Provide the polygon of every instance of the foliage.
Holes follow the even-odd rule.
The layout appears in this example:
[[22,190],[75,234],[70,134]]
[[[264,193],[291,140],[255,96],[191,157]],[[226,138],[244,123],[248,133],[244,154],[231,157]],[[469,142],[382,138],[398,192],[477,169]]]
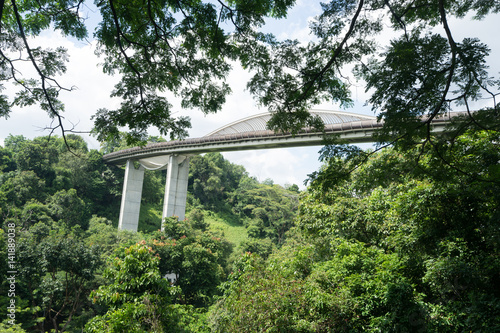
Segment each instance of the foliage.
[[[80,136],[68,135],[65,140],[56,136],[50,137],[41,137],[30,140],[23,137],[16,137],[11,135],[6,140],[5,149],[15,162],[8,164],[10,169],[3,171],[0,175],[0,204],[5,207],[14,206],[19,208],[32,206],[33,200],[50,208],[46,214],[53,219],[70,225],[79,224],[85,229],[91,213],[99,211],[100,215],[116,218],[119,207],[118,196],[122,194],[120,188],[123,177],[123,171],[115,167],[105,165],[102,159],[102,154],[94,150],[88,151],[86,144]],[[67,150],[66,143],[71,147],[72,152]],[[31,220],[36,220],[37,216],[32,216]],[[6,197],[2,203],[2,196]]]
[[[211,311],[212,324],[215,332],[236,331],[250,332],[261,331],[289,332],[358,331],[378,331],[373,326],[384,331],[411,331],[413,322],[404,322],[412,315],[420,315],[418,302],[411,290],[411,284],[400,275],[402,270],[396,255],[387,255],[382,251],[372,248],[368,248],[359,243],[339,242],[336,255],[329,260],[310,267],[311,271],[305,276],[296,270],[296,264],[303,265],[296,257],[305,252],[312,256],[306,245],[302,244],[288,252],[279,251],[269,260],[267,266],[260,264],[246,265],[244,269],[235,274],[226,295]],[[249,260],[243,257],[239,260]]]
[[233,214],[219,212],[215,212],[204,210],[204,214],[205,220],[209,225],[209,229],[224,236],[233,246],[233,252],[239,252],[237,246],[247,239],[248,235],[246,231],[246,227],[242,225],[241,221],[238,217]]
[[[219,285],[225,281],[232,253],[249,249],[268,256],[274,247],[269,238],[255,239],[239,248],[240,238],[233,244],[229,243],[215,224],[237,226],[237,230],[246,237],[242,219],[248,227],[256,217],[239,214],[232,210],[230,200],[240,200],[261,205],[265,211],[288,209],[280,206],[282,201],[290,200],[295,203],[297,192],[289,192],[277,185],[263,185],[250,178],[242,167],[230,163],[217,154],[200,157],[199,163],[192,164],[191,175],[218,177],[226,189],[221,192],[211,192],[204,184],[200,184],[202,192],[217,193],[219,201],[202,202],[201,198],[190,194],[191,201],[185,222],[170,218],[164,221],[164,232],[158,232],[159,224],[148,225],[146,218],[141,221],[141,233],[115,229],[124,170],[104,165],[101,152],[87,149],[86,143],[76,136],[68,135],[65,141],[60,137],[28,139],[21,136],[9,136],[2,151],[4,164],[0,176],[0,211],[3,229],[14,223],[16,230],[19,282],[16,286],[16,320],[25,331],[81,331],[85,328],[89,331],[149,331],[208,332],[207,309],[220,294]],[[161,210],[165,174],[151,172],[146,175],[144,189],[147,193],[141,216],[150,216]],[[0,283],[0,304],[7,304],[7,280]],[[8,256],[4,235],[1,231],[0,254]],[[263,196],[252,201],[250,188]],[[172,273],[176,274],[171,286],[164,277]],[[5,261],[0,270],[4,276],[7,269]],[[208,206],[218,207],[219,211],[207,211]],[[270,223],[266,228],[266,233],[273,233]],[[97,299],[88,297],[93,289]],[[111,258],[117,258],[124,263],[119,265]],[[71,146],[72,152],[67,151],[66,142]],[[137,283],[141,284],[141,288],[131,288]],[[30,153],[24,157],[25,148]],[[265,214],[260,214],[259,219],[265,218]],[[224,172],[216,173],[218,167]]]
[[[65,171],[75,166],[64,150],[64,141],[56,138],[48,147],[57,153],[52,162],[41,168],[14,169],[1,173],[0,198],[4,227],[11,223],[16,225],[19,262],[19,311],[16,315],[25,330],[90,331],[209,331],[272,331],[295,332],[341,331],[427,331],[431,332],[496,331],[500,322],[498,285],[500,277],[498,218],[499,168],[498,131],[478,129],[476,123],[462,129],[459,135],[426,141],[412,149],[390,148],[380,152],[346,155],[344,159],[325,156],[326,166],[302,196],[295,224],[290,223],[298,194],[267,181],[262,185],[219,156],[209,156],[194,167],[193,174],[200,170],[197,166],[209,165],[205,170],[232,190],[221,194],[226,204],[213,203],[221,211],[208,213],[200,198],[193,198],[187,220],[165,219],[163,232],[145,234],[117,231],[109,219],[93,214],[102,212],[85,191],[84,184]],[[250,237],[240,245],[239,252],[248,252],[236,259],[231,272],[228,264],[232,247],[221,234],[206,227],[216,214],[234,219],[232,223],[243,223]],[[111,169],[104,167],[92,151],[87,152],[76,138],[74,147],[81,150],[85,168],[75,170],[88,173],[90,181],[107,172],[117,178]],[[33,192],[42,178],[34,170],[54,171],[54,181],[39,188],[40,198],[33,198],[23,185],[18,185],[19,194],[9,189],[10,184],[26,184]],[[92,187],[102,191],[102,201],[120,190],[106,188],[98,180]],[[37,146],[44,153],[43,140],[18,140],[19,147]],[[278,243],[272,236],[279,234],[280,220],[288,225]],[[153,177],[150,189],[158,191],[161,177]],[[23,150],[4,148],[15,159]],[[228,178],[212,170],[226,167]],[[173,286],[163,276],[175,273]],[[6,255],[6,245],[1,241],[0,254]],[[96,302],[86,297],[93,288]],[[28,165],[41,165],[34,158]],[[110,257],[107,268],[101,262]],[[0,305],[8,298],[0,295]],[[368,159],[360,166],[359,157]],[[5,280],[0,288],[5,291]]]
[[117,230],[116,226],[113,226],[112,222],[105,218],[94,215],[89,221],[89,226],[84,236],[84,242],[89,246],[97,246],[103,260],[107,260],[114,252],[118,247],[126,247],[137,243],[145,238],[145,235],[139,232],[134,232],[126,230]]
[[[413,1],[354,1],[333,1],[322,4],[323,12],[311,23],[310,28],[316,39],[306,44],[296,40],[280,41],[272,37],[262,38],[261,43],[268,43],[269,48],[259,47],[253,39],[247,43],[253,44],[255,55],[242,62],[256,73],[248,85],[250,91],[258,96],[259,102],[275,113],[268,126],[277,130],[296,132],[306,125],[318,125],[318,119],[314,119],[307,111],[322,100],[335,101],[348,105],[350,101],[348,80],[342,70],[346,64],[355,64],[357,78],[366,82],[365,89],[371,93],[370,104],[374,111],[380,111],[379,118],[384,120],[384,127],[378,138],[383,143],[400,139],[405,146],[423,138],[429,138],[430,121],[453,109],[453,104],[470,111],[481,107],[485,104],[473,104],[479,99],[487,97],[492,116],[498,117],[498,109],[495,99],[498,89],[498,81],[488,75],[487,57],[490,51],[487,45],[474,38],[465,38],[461,41],[457,40],[449,22],[468,15],[480,19],[491,13],[498,13],[500,7],[496,2],[473,1],[421,1],[416,7]],[[387,45],[380,41],[380,36],[387,33],[393,36]],[[469,114],[466,121],[474,121],[474,116]]]
[[232,250],[231,244],[215,232],[194,230],[189,220],[179,221],[174,217],[165,219],[163,233],[159,234],[159,238],[152,241],[151,245],[161,258],[159,266],[162,275],[175,274],[174,284],[182,290],[182,295],[179,295],[179,302],[200,307],[205,307],[211,304],[212,298],[217,292],[217,285],[224,280],[224,270],[228,258]]
[[44,190],[45,182],[32,171],[28,171],[14,172],[14,171],[4,176],[3,178],[4,182],[1,186],[1,189],[7,200],[17,206],[21,206],[33,199],[41,199],[43,200],[46,195]]
[[25,333],[26,331],[21,328],[21,325],[17,324],[13,325],[0,323],[0,329],[2,332],[9,333]]
[[275,247],[269,238],[259,239],[253,238],[255,237],[250,236],[250,238],[245,240],[241,242],[240,247],[239,245],[240,252],[256,254],[260,256],[265,259],[271,254]]
[[[190,125],[188,118],[175,118],[172,104],[161,93],[168,90],[181,99],[183,108],[197,108],[206,114],[219,111],[231,90],[226,81],[235,60],[254,75],[246,86],[261,104],[274,113],[269,128],[296,133],[306,125],[322,128],[321,119],[310,116],[308,109],[324,101],[337,102],[345,106],[351,104],[350,83],[343,71],[346,66],[357,65],[356,75],[367,83],[365,88],[373,92],[370,102],[385,121],[379,140],[386,142],[405,139],[406,145],[416,138],[425,138],[430,127],[430,121],[450,110],[454,102],[469,110],[472,103],[486,96],[494,113],[498,113],[495,100],[499,81],[487,74],[489,47],[475,38],[456,39],[449,21],[466,17],[478,19],[500,11],[500,7],[496,1],[424,0],[415,5],[413,0],[393,1],[363,0],[332,1],[322,4],[322,12],[310,23],[310,32],[314,37],[308,44],[298,40],[281,40],[272,34],[263,32],[269,19],[282,19],[296,2],[291,0],[275,1],[268,0],[252,1],[235,0],[227,2],[202,1],[178,2],[100,1],[95,4],[100,18],[93,34],[98,44],[98,54],[103,57],[103,70],[110,75],[120,75],[121,80],[110,94],[121,99],[121,105],[115,110],[99,109],[94,116],[94,132],[100,141],[114,141],[120,137],[120,129],[128,127],[126,138],[128,144],[145,140],[148,126],[158,127],[160,134],[182,139]],[[1,51],[2,81],[13,81],[20,89],[12,100],[4,94],[0,97],[1,116],[9,116],[12,105],[25,106],[36,104],[51,117],[55,119],[65,138],[68,131],[63,120],[64,105],[59,96],[61,92],[73,90],[56,81],[66,71],[67,51],[61,47],[43,49],[33,46],[32,38],[51,28],[70,38],[85,39],[89,34],[85,21],[84,0],[58,1],[49,0],[39,4],[35,2],[2,2],[0,8],[3,46]],[[34,70],[35,76],[23,76],[18,68],[18,60],[29,62]],[[382,33],[395,36],[385,45],[375,41]],[[427,116],[422,124],[420,116]]]
[[251,222],[247,222],[247,231],[251,237],[258,238],[270,238],[276,245],[280,245],[284,242],[285,234],[292,225],[293,218],[298,205],[298,195],[290,190],[286,190],[282,187],[278,185],[259,184],[256,182],[248,181],[238,188],[234,193],[233,200],[234,205],[233,210],[241,215],[251,218]]
[[101,263],[96,246],[88,247],[80,240],[78,231],[74,232],[69,232],[63,229],[52,229],[45,224],[40,222],[31,227],[28,231],[17,237],[16,250],[18,273],[18,281],[16,291],[22,300],[26,300],[30,311],[20,315],[24,328],[42,330],[49,327],[58,333],[72,328],[72,318],[79,316],[87,305],[85,299],[94,282],[95,274]]
[[247,332],[258,331],[281,332],[293,332],[292,327],[289,323],[291,317],[298,317],[296,309],[306,310],[305,298],[299,281],[284,280],[280,275],[271,276],[265,271],[263,263],[258,256],[248,253],[240,258],[234,265],[239,269],[232,273],[227,283],[225,297],[219,301],[212,311],[210,321],[212,332],[225,332],[230,331]]
[[146,332],[150,331],[163,332],[169,320],[169,313],[168,309],[171,299],[171,293],[168,281],[162,278],[158,268],[159,258],[153,254],[153,250],[143,242],[127,248],[123,248],[116,258],[112,259],[112,264],[104,273],[110,284],[102,285],[90,294],[93,302],[105,306],[108,310],[104,315],[95,317],[85,325],[85,332],[100,332],[104,331],[113,332]]
[[48,201],[48,207],[55,220],[60,221],[58,222],[67,224],[70,228],[76,225],[80,225],[84,229],[88,228],[87,222],[89,218],[87,208],[83,200],[78,197],[75,189],[71,188],[69,191],[63,190],[56,192]]
[[[21,136],[9,136],[5,141],[4,155],[5,166],[0,173],[0,209],[2,228],[14,225],[16,230],[16,264],[17,272],[16,295],[17,305],[16,321],[27,331],[70,331],[81,330],[91,315],[93,305],[87,300],[88,292],[98,284],[98,273],[103,267],[102,254],[111,251],[117,246],[116,241],[125,241],[127,237],[115,237],[120,232],[110,226],[115,238],[105,245],[106,234],[97,235],[95,223],[88,230],[92,212],[105,215],[118,211],[118,204],[111,185],[117,186],[115,171],[104,165],[101,155],[95,151],[88,151],[86,144],[80,136],[68,135],[66,140],[53,136],[50,140],[46,137],[29,140]],[[6,286],[3,282],[1,289],[0,303],[8,302]],[[2,247],[1,252],[6,257],[7,250]],[[70,145],[73,153],[68,152],[66,144]]]
[[209,224],[205,221],[205,217],[202,210],[197,208],[193,208],[190,212],[187,217],[187,220],[189,220],[191,224],[194,229],[198,229],[202,231],[206,231],[209,226]]
[[12,153],[9,149],[1,147],[0,148],[0,172],[3,172],[2,173],[11,171],[15,170],[16,166],[14,159],[13,161]]
[[237,189],[241,181],[248,177],[248,175],[242,166],[233,164],[223,158],[220,153],[209,153],[202,156],[195,156],[190,159],[190,167],[188,189],[199,202],[204,206],[208,208],[215,208],[217,204],[221,204],[229,198],[232,192]]
[[[352,169],[358,162],[350,159],[332,161],[342,167],[334,180],[335,170],[331,169],[313,182],[301,202],[295,228],[282,247],[273,253],[265,263],[245,256],[237,262],[224,289],[225,294],[211,309],[209,318],[214,332],[241,331],[254,332],[264,330],[294,332],[353,331],[382,332],[453,332],[474,331],[495,332],[499,326],[500,295],[498,289],[500,262],[497,255],[500,246],[498,229],[499,183],[497,169],[500,158],[497,131],[465,131],[465,133],[436,149],[425,144],[401,154],[398,149],[389,149],[370,155],[367,163]],[[276,296],[290,297],[294,293],[293,302],[282,302]],[[454,164],[443,164],[443,160],[451,157]]]
[[[157,92],[168,90],[181,97],[185,108],[200,108],[204,113],[218,112],[231,88],[223,81],[231,67],[229,61],[236,58],[238,53],[235,47],[235,36],[245,36],[253,27],[262,25],[266,16],[283,17],[293,1],[268,1],[252,4],[242,1],[232,1],[228,3],[196,2],[139,2],[104,1],[95,3],[101,19],[93,34],[98,42],[98,53],[104,57],[103,70],[109,74],[120,73],[122,78],[110,95],[122,98],[122,103],[118,110],[99,109],[95,116],[95,131],[101,141],[115,139],[119,134],[119,127],[127,126],[131,129],[127,138],[131,142],[143,139],[147,126],[157,126],[162,135],[170,134],[172,138],[185,136],[185,128],[189,126],[189,120],[185,118],[173,119],[171,104]],[[58,127],[65,131],[62,115],[64,105],[59,98],[60,91],[72,91],[57,82],[57,76],[66,72],[67,52],[61,47],[44,49],[33,47],[30,39],[49,29],[59,31],[65,36],[83,39],[89,37],[82,10],[85,4],[82,0],[63,1],[46,1],[42,4],[32,3],[1,2],[0,11],[4,45],[1,53],[3,73],[2,81],[15,81],[21,88],[14,100],[15,104],[22,106],[37,104],[53,118],[58,119]],[[23,77],[16,68],[16,59],[30,61],[36,72],[35,78]],[[11,111],[10,102],[6,95],[1,97],[1,116],[8,116]]]
[[105,276],[110,283],[102,285],[98,289],[91,292],[90,296],[94,302],[103,306],[108,310],[103,314],[96,316],[89,321],[85,327],[85,332],[172,332],[207,332],[207,326],[204,313],[190,305],[174,304],[174,298],[180,294],[180,288],[171,285],[167,279],[163,278],[160,272],[160,258],[151,247],[147,246],[145,240],[126,248],[122,247],[117,252],[117,257],[110,259],[110,265],[105,272]]
[[[191,157],[190,166],[189,183],[188,188],[194,197],[194,201],[206,209],[218,212],[222,212],[232,215],[234,219],[245,225],[249,236],[258,239],[270,239],[274,244],[279,245],[283,243],[286,231],[290,229],[298,203],[297,186],[286,189],[267,180],[261,184],[253,178],[249,177],[243,166],[235,165],[224,159],[220,153],[208,153],[207,155]],[[271,246],[262,244],[260,247],[267,247],[266,253],[270,254]],[[240,252],[251,251],[247,243],[247,248],[243,247]],[[257,240],[249,241],[256,246]]]

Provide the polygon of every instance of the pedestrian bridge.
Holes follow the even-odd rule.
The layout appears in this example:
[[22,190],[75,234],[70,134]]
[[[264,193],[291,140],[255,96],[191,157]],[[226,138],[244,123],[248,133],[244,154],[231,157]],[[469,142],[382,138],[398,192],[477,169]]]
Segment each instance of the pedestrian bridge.
[[[312,110],[310,113],[321,118],[325,126],[323,132],[319,132],[313,128],[305,128],[295,135],[267,130],[266,124],[271,117],[270,112],[249,117],[224,126],[200,138],[189,138],[184,140],[155,143],[151,143],[145,146],[126,149],[102,156],[105,162],[122,165],[126,165],[125,176],[119,220],[119,229],[137,230],[141,200],[144,170],[167,170],[167,176],[162,218],[176,216],[180,219],[184,219],[187,194],[189,167],[189,156],[203,153],[246,150],[322,145],[325,134],[336,134],[340,138],[352,143],[373,142],[372,136],[374,131],[382,127],[382,122],[377,122],[376,117],[351,113],[334,111]],[[432,123],[434,131],[440,131],[449,121],[449,116],[445,118],[434,119]]]

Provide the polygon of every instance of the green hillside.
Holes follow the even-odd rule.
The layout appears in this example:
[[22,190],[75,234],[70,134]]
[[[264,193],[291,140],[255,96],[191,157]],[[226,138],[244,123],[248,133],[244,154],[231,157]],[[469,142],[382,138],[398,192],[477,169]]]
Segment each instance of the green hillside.
[[[101,151],[89,150],[80,136],[68,135],[69,152],[63,139],[42,137],[30,140],[20,136],[9,136],[0,150],[0,214],[2,218],[0,252],[6,260],[0,266],[4,278],[0,285],[2,331],[31,332],[68,331],[83,332],[246,332],[280,331],[285,332],[459,332],[470,331],[495,332],[500,324],[500,266],[499,217],[500,197],[498,132],[464,131],[452,144],[444,143],[440,151],[423,146],[401,152],[391,147],[376,153],[358,151],[342,158],[330,156],[319,171],[311,175],[309,188],[300,194],[297,186],[283,187],[268,181],[260,183],[241,166],[230,163],[217,153],[191,157],[186,218],[180,222],[174,217],[161,220],[165,173],[146,171],[138,232],[117,230],[117,226],[124,172],[122,168],[104,164]],[[453,166],[442,162],[444,158],[454,158]]]

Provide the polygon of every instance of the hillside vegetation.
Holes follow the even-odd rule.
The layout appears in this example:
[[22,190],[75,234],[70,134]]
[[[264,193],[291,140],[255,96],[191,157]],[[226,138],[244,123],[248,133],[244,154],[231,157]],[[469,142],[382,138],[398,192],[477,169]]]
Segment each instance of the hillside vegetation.
[[[124,169],[102,163],[102,153],[121,148],[120,144],[104,147],[102,151],[89,150],[81,137],[70,135],[66,143],[60,138],[9,136],[0,152],[0,214],[2,218],[1,256],[9,258],[8,233],[15,228],[15,297],[8,296],[11,285],[7,278],[2,279],[0,294],[2,329],[15,332],[316,332],[497,332],[500,327],[500,211],[500,155],[497,131],[465,130],[451,142],[442,141],[439,149],[423,144],[404,151],[388,148],[376,153],[355,152],[342,157],[326,157],[322,169],[311,175],[309,188],[300,194],[296,185],[282,187],[269,180],[260,183],[240,166],[230,163],[217,153],[192,157],[190,165],[187,217],[183,222],[169,217],[160,225],[165,176],[162,172],[146,172],[138,233],[116,230]],[[16,306],[14,327],[5,311],[13,298]],[[12,269],[4,259],[0,265],[3,277]]]
[[[249,251],[265,257],[282,245],[290,228],[298,207],[298,186],[291,186],[286,189],[269,181],[261,183],[249,176],[242,166],[232,164],[216,153],[193,157],[190,166],[187,219],[179,222],[174,218],[164,221],[164,231],[160,232],[165,173],[147,171],[145,176],[138,233],[117,230],[118,219],[124,174],[123,168],[104,164],[102,158],[103,152],[121,149],[125,144],[107,145],[101,151],[89,150],[81,137],[74,135],[67,136],[67,141],[57,137],[41,137],[30,140],[23,137],[10,135],[5,141],[5,147],[0,148],[0,212],[3,230],[0,245],[3,257],[7,258],[8,245],[5,233],[15,225],[16,233],[15,267],[18,271],[15,290],[17,311],[15,321],[28,331],[80,331],[87,325],[90,331],[101,331],[101,325],[117,316],[126,316],[130,322],[116,331],[135,331],[134,322],[144,309],[143,296],[163,288],[166,294],[150,302],[168,307],[173,317],[161,318],[179,326],[178,331],[190,331],[186,322],[204,315],[216,296],[220,294],[218,287],[226,278],[231,269],[231,263],[241,254]],[[175,286],[165,285],[162,279],[129,289],[121,290],[123,279],[114,288],[115,274],[125,274],[131,281],[148,279],[152,276],[176,275]],[[10,284],[4,278],[1,285],[0,301],[3,315],[11,298],[7,297]],[[137,267],[129,267],[130,272],[121,272],[116,261],[136,256]],[[127,306],[129,300],[141,300],[125,313],[117,310]],[[2,277],[9,269],[6,261],[1,262]],[[145,248],[156,256],[138,254]],[[139,320],[139,327],[150,325]]]

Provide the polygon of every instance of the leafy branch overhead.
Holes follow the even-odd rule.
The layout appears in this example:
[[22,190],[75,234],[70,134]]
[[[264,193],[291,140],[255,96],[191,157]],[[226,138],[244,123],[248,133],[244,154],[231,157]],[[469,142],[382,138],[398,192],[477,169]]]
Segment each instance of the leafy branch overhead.
[[[2,87],[10,80],[21,88],[13,100],[6,95],[0,97],[0,116],[8,117],[13,106],[38,105],[55,120],[52,130],[60,129],[63,134],[73,131],[64,126],[64,107],[59,94],[73,88],[60,85],[57,79],[65,72],[68,55],[63,48],[43,49],[32,46],[33,39],[45,30],[54,29],[69,37],[84,39],[90,37],[82,9],[94,5],[100,13],[100,20],[93,34],[98,44],[97,52],[103,59],[103,69],[107,74],[120,76],[120,80],[110,95],[121,99],[121,105],[115,110],[100,108],[94,115],[94,133],[100,141],[115,140],[123,128],[128,128],[130,143],[142,141],[151,126],[158,128],[161,134],[176,138],[184,138],[191,123],[188,118],[174,116],[174,107],[164,93],[169,92],[181,99],[183,108],[196,108],[205,113],[218,112],[232,90],[226,80],[234,63],[239,63],[253,74],[246,87],[259,103],[275,114],[268,125],[272,130],[296,132],[306,125],[321,128],[322,123],[307,112],[313,106],[325,101],[351,106],[350,83],[345,74],[346,68],[354,66],[357,78],[366,82],[366,90],[371,93],[370,103],[386,125],[379,138],[382,143],[398,139],[429,138],[431,120],[453,109],[454,105],[472,112],[477,100],[486,99],[488,104],[480,103],[498,115],[497,98],[500,81],[490,76],[487,60],[490,51],[487,45],[474,38],[456,39],[450,20],[473,16],[478,19],[500,12],[500,3],[492,1],[435,0],[358,0],[332,1],[322,4],[322,13],[309,23],[313,41],[280,40],[274,35],[263,32],[268,18],[284,19],[294,4],[293,0],[229,1],[119,0],[96,1],[93,5],[82,0],[55,1],[51,0],[29,1],[0,1],[0,59]],[[21,62],[29,62],[34,70],[34,78],[24,77],[18,68]],[[388,45],[379,45],[381,34],[394,36]],[[421,116],[427,116],[425,125],[419,120]]]

